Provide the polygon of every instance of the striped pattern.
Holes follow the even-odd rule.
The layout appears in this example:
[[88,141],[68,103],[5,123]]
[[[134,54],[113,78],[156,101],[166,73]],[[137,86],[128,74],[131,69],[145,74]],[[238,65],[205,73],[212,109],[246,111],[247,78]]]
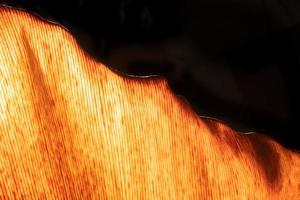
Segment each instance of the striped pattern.
[[197,116],[185,102],[171,92],[166,81],[157,77],[143,78],[120,75],[89,56],[79,47],[76,41],[67,30],[23,11],[0,6],[0,199],[223,199],[300,199],[300,155],[286,149],[268,137],[259,134],[241,135],[224,124],[214,120]]

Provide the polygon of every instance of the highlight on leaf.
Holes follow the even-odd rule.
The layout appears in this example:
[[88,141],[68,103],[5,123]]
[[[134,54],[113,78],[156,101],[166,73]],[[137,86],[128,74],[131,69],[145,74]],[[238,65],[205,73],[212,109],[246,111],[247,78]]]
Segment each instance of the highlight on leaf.
[[186,103],[173,94],[165,80],[152,77],[146,78],[130,77],[116,73],[84,52],[69,32],[60,26],[49,22],[22,10],[0,6],[0,199],[300,199],[300,154],[285,148],[269,137],[259,134],[240,134],[222,122],[197,116]]

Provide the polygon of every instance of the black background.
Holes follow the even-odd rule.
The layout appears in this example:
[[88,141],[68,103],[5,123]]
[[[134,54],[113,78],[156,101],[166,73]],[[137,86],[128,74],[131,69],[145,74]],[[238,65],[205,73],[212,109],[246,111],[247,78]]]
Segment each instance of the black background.
[[126,74],[143,75],[162,75],[167,78],[174,92],[185,97],[199,115],[213,117],[224,121],[237,130],[243,132],[260,132],[271,136],[285,146],[300,150],[300,140],[298,140],[299,91],[300,49],[300,1],[294,0],[162,0],[100,0],[96,1],[84,0],[63,1],[53,0],[26,0],[11,1],[7,0],[0,3],[21,8],[35,13],[47,19],[60,23],[71,31],[83,48],[100,61]]

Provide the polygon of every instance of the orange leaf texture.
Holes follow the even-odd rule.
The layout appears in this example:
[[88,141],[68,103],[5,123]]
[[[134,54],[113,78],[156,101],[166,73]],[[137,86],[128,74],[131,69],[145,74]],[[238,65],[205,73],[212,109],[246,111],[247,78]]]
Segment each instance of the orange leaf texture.
[[160,199],[295,199],[300,200],[300,158],[299,153],[285,148],[269,137],[259,134],[240,134],[222,122],[198,116],[185,101],[173,94],[165,80],[158,77],[136,77],[121,75],[93,58],[83,51],[69,31],[56,24],[49,22],[22,10],[1,6],[0,11],[0,199]]

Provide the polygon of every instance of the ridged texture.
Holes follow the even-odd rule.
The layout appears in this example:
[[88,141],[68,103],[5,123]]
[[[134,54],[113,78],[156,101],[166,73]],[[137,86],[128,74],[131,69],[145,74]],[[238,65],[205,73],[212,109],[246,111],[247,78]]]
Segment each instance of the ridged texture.
[[241,135],[222,123],[210,119],[198,117],[185,102],[176,97],[170,90],[165,80],[158,78],[136,78],[119,75],[87,55],[78,45],[73,37],[65,29],[20,10],[0,6],[0,199],[240,199],[300,199],[300,159],[299,154],[286,149],[268,137],[259,134]]

